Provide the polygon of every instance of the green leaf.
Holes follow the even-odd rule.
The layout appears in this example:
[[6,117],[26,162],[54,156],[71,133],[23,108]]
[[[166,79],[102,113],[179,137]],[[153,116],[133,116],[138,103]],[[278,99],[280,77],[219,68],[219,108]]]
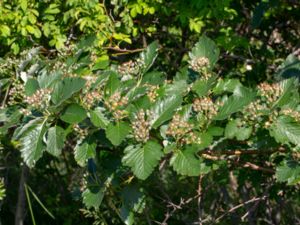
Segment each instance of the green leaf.
[[277,79],[285,79],[293,77],[300,78],[300,60],[294,54],[290,54],[282,64],[280,65],[278,74],[276,76]]
[[107,84],[106,82],[104,93],[105,91],[105,96],[111,96],[120,86],[120,81],[117,74],[114,72],[112,72],[108,79]]
[[83,202],[88,209],[94,207],[92,208],[98,209],[100,206],[102,202],[104,195],[105,190],[106,189],[102,188],[97,192],[95,193],[87,189],[82,193],[83,201]]
[[66,137],[66,135],[64,129],[58,126],[53,126],[55,127],[51,127],[48,131],[48,134],[46,144],[47,146],[46,151],[53,155],[54,156],[59,156],[61,153],[63,146],[64,148],[64,144]]
[[208,168],[206,168],[205,164],[200,161],[195,155],[195,151],[192,149],[187,149],[185,150],[177,150],[173,155],[170,161],[170,163],[174,170],[179,174],[189,176],[198,176],[203,173],[207,173],[208,172]]
[[6,25],[2,25],[1,24],[0,29],[2,36],[6,37],[10,36],[11,32],[10,28],[8,28],[10,27]]
[[88,159],[90,158],[94,158],[96,154],[96,144],[93,137],[89,136],[82,141],[79,141],[75,147],[74,157],[79,166],[85,166]]
[[252,132],[252,127],[246,127],[242,125],[242,121],[239,119],[234,119],[236,120],[229,121],[225,129],[225,136],[226,138],[231,139],[235,138],[240,141],[242,141],[246,140],[251,136]]
[[9,128],[14,127],[19,121],[22,115],[19,110],[14,110],[16,109],[10,110],[5,109],[5,110],[1,116],[1,122],[5,122],[3,123],[1,123],[0,130],[0,135],[3,136],[8,132]]
[[277,167],[276,172],[276,177],[279,182],[286,182],[290,185],[294,185],[300,182],[300,163],[294,160],[285,160],[283,164],[282,165]]
[[27,10],[27,6],[28,4],[27,0],[20,0],[20,5],[21,9],[25,12]]
[[124,150],[124,154],[125,154],[122,160],[123,164],[130,167],[135,176],[142,180],[144,180],[152,173],[154,169],[158,164],[160,159],[163,155],[162,151],[162,147],[157,143],[153,141],[149,141],[143,146],[139,145],[135,146],[129,146]]
[[39,88],[39,84],[37,80],[32,78],[31,78],[29,79],[28,79],[25,85],[25,94],[28,96],[30,96],[34,94]]
[[120,145],[125,138],[129,133],[131,129],[131,128],[127,122],[117,122],[115,125],[111,123],[107,126],[106,133],[106,137],[110,140],[112,144],[116,146]]
[[181,105],[182,101],[182,97],[177,95],[178,96],[174,95],[165,98],[156,102],[154,106],[150,110],[153,114],[152,120],[150,122],[151,126],[155,129],[159,127],[161,124],[170,119],[171,119],[174,113],[175,109],[176,109]]
[[287,79],[280,82],[280,86],[283,91],[282,95],[280,97],[275,103],[273,106],[274,107],[283,107],[283,106],[288,104],[292,101],[294,96],[296,96],[297,99],[296,100],[298,104],[299,100],[299,95],[297,87],[298,87],[298,80],[295,78],[289,78],[291,79]]
[[40,157],[42,156],[44,150],[43,137],[46,131],[46,121],[45,119],[43,120],[39,120],[39,123],[33,123],[22,135],[20,139],[21,147],[20,152],[21,150],[21,155],[24,161],[28,166],[28,167],[32,168]]
[[226,92],[234,92],[234,91],[238,86],[242,86],[242,85],[238,79],[224,79],[226,80],[220,79],[216,85],[213,90],[214,93],[218,95],[223,93]]
[[100,107],[95,108],[93,111],[90,111],[90,117],[91,121],[94,126],[99,127],[105,129],[109,123],[109,121],[104,115]]
[[231,96],[225,101],[223,106],[220,108],[218,114],[212,119],[219,120],[223,120],[225,119],[233,113],[237,112],[241,110],[246,106],[252,102],[256,95],[256,93],[255,92],[245,87],[239,86],[235,89],[235,90],[232,96]]
[[171,84],[166,86],[165,94],[170,96],[173,95],[180,95],[186,91],[187,91],[188,87],[188,85],[185,80],[181,80],[179,81],[175,81]]
[[87,115],[85,109],[81,106],[77,104],[70,104],[62,114],[60,117],[61,120],[68,123],[72,124],[79,123],[85,119]]
[[140,58],[144,64],[143,74],[144,73],[146,73],[150,68],[153,64],[158,54],[157,52],[159,47],[159,45],[157,41],[154,41],[156,42],[152,42],[140,55]]
[[37,77],[38,82],[40,87],[43,88],[48,88],[53,86],[57,81],[61,79],[62,75],[63,74],[59,71],[55,71],[49,74],[48,72],[44,71],[43,71],[41,75]]
[[217,61],[219,56],[219,50],[215,43],[210,39],[204,35],[203,35],[196,44],[193,48],[189,55],[192,60],[194,58],[205,57],[209,59],[209,68],[213,68]]
[[157,71],[152,71],[147,73],[143,76],[142,81],[141,83],[143,84],[147,83],[153,85],[159,85],[163,84],[163,83],[165,79],[165,77],[164,73]]
[[122,204],[127,206],[131,211],[139,213],[143,213],[142,212],[145,207],[145,195],[139,190],[138,186],[134,185],[128,185],[123,188],[121,194]]
[[196,92],[199,97],[201,97],[207,95],[212,88],[216,82],[216,76],[213,76],[208,79],[209,80],[201,79],[197,80],[193,85],[192,90]]
[[145,207],[145,195],[142,194],[138,189],[138,187],[131,185],[129,185],[124,188],[121,193],[122,202],[122,206],[120,210],[120,216],[125,225],[133,225],[134,223],[134,212],[138,213],[142,213]]
[[280,116],[272,125],[270,129],[270,135],[274,137],[275,138],[277,142],[284,144],[288,143],[292,143],[296,145],[300,145],[300,126],[298,122],[294,121],[291,117],[285,116]]
[[75,77],[66,77],[68,78],[64,78],[61,82],[58,82],[55,86],[51,96],[51,99],[54,104],[59,105],[69,98],[75,93],[82,89],[83,88],[85,84],[85,80],[83,78]]

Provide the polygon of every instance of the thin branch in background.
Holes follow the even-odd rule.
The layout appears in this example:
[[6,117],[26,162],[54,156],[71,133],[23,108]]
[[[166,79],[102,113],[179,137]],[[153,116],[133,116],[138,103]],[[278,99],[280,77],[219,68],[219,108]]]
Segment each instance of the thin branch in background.
[[202,185],[203,175],[201,175],[199,176],[198,187],[197,191],[198,197],[197,201],[198,209],[198,224],[201,225],[202,225],[202,202],[201,204],[202,196]]
[[215,220],[216,224],[218,222],[220,222],[220,220],[229,214],[242,207],[243,207],[248,204],[259,201],[265,200],[268,197],[265,195],[261,197],[256,197],[249,200],[233,207],[226,212],[220,216]]
[[122,53],[134,53],[144,51],[144,48],[134,49],[125,49],[127,48],[122,49],[117,46],[118,47],[114,47],[110,46],[111,47],[103,47],[104,50],[109,50],[116,51]]
[[249,162],[247,162],[242,166],[245,168],[251,168],[251,169],[265,172],[274,174],[275,172],[275,170],[269,168],[265,168]]
[[25,188],[25,184],[28,178],[29,174],[29,168],[25,165],[22,166],[22,167],[20,179],[19,183],[18,196],[17,204],[16,208],[15,221],[15,225],[23,225],[24,223],[25,216],[26,202]]
[[11,85],[10,84],[7,88],[7,90],[6,90],[4,98],[2,103],[2,107],[4,107],[8,98],[9,94],[10,88]]

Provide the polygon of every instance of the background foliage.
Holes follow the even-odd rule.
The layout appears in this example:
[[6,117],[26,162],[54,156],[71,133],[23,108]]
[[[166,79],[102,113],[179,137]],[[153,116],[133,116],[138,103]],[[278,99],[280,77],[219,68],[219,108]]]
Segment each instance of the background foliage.
[[299,184],[300,176],[299,153],[300,134],[299,93],[299,3],[295,1],[239,1],[235,0],[217,1],[118,0],[108,1],[75,0],[59,1],[18,0],[0,2],[0,56],[1,96],[2,106],[0,115],[1,157],[1,180],[0,185],[1,221],[4,225],[25,220],[25,224],[50,224],[156,224],[299,224]]

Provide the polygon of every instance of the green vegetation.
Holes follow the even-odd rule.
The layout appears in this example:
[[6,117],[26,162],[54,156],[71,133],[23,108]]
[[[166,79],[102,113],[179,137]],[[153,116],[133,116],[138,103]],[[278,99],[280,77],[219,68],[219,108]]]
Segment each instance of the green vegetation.
[[1,149],[0,216],[2,224],[78,224],[176,225],[188,224],[299,224],[300,144],[300,113],[299,78],[300,74],[299,27],[300,5],[294,1],[239,1],[235,0],[217,1],[118,0],[106,1],[82,0],[52,1],[26,0],[4,1],[0,3],[0,42],[3,47],[0,51],[0,83],[1,87],[0,132]]

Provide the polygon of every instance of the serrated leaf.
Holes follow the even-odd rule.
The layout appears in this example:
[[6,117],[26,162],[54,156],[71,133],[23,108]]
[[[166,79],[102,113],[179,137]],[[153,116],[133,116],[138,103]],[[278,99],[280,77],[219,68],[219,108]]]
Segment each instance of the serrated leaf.
[[187,90],[188,86],[188,85],[185,80],[181,80],[179,81],[175,81],[171,84],[167,85],[165,92],[165,94],[169,96],[174,95],[180,95]]
[[300,60],[294,54],[290,54],[286,59],[280,66],[278,71],[279,71],[277,75],[276,74],[277,79],[284,79],[293,77],[300,78]]
[[207,95],[212,88],[216,82],[216,76],[213,76],[206,80],[204,79],[200,79],[196,81],[193,85],[192,90],[196,92],[199,97],[201,97]]
[[27,165],[28,167],[32,168],[40,157],[42,156],[44,150],[43,137],[46,131],[46,120],[44,119],[45,120],[40,120],[40,123],[34,124],[36,123],[31,124],[33,125],[29,127],[27,131],[22,133],[22,136],[20,137],[21,149],[20,148],[22,158]]
[[52,87],[55,83],[56,82],[60,80],[62,76],[62,73],[59,71],[55,71],[49,74],[46,70],[41,72],[43,73],[39,76],[37,78],[39,85],[42,88],[47,88]]
[[69,77],[65,78],[61,81],[55,84],[54,89],[51,96],[51,99],[54,104],[59,105],[69,98],[75,93],[82,89],[84,86],[86,81],[82,78],[78,77]]
[[213,119],[216,120],[223,120],[225,119],[233,113],[237,112],[241,110],[253,101],[256,95],[257,94],[253,91],[247,88],[240,86],[238,86],[235,90],[232,96],[229,97],[224,103],[217,114]]
[[228,79],[226,80],[220,79],[214,88],[213,91],[215,94],[221,94],[225,92],[234,92],[234,91],[238,86],[242,86],[242,85],[238,79]]
[[191,59],[201,57],[205,57],[209,59],[209,68],[213,68],[217,61],[219,56],[219,50],[215,43],[210,39],[204,35],[203,35],[196,44],[193,48],[189,55]]
[[289,143],[289,142],[299,146],[300,142],[300,127],[299,123],[295,121],[291,118],[287,116],[280,116],[272,125],[270,129],[270,135],[274,137],[275,138],[277,142],[284,144]]
[[294,97],[296,97],[296,104],[299,103],[299,95],[297,87],[298,87],[298,80],[295,78],[289,78],[291,79],[287,79],[280,82],[280,87],[283,91],[283,92],[279,99],[274,103],[273,107],[282,107],[289,104],[293,99],[294,101]]
[[170,119],[171,119],[174,113],[175,109],[176,109],[181,105],[182,101],[182,97],[180,96],[173,95],[158,101],[155,104],[150,110],[153,114],[152,120],[150,121],[150,125],[155,129],[159,127],[161,124]]
[[59,156],[61,153],[62,149],[64,146],[64,144],[66,136],[64,129],[58,126],[54,126],[56,127],[51,127],[48,131],[47,139],[46,144],[47,146],[46,151],[53,155],[54,156]]
[[300,182],[300,163],[294,160],[285,160],[284,163],[276,168],[276,175],[277,181],[282,182],[286,182],[290,185],[292,185],[296,184]]
[[98,192],[94,193],[87,189],[82,193],[83,201],[83,202],[88,209],[94,207],[92,208],[98,209],[100,206],[102,202],[104,195],[105,189],[103,188],[101,188]]
[[111,96],[120,86],[120,81],[117,74],[115,72],[111,72],[110,76],[109,77],[105,86],[104,92],[105,94],[105,96]]
[[3,136],[8,132],[8,129],[14,126],[18,123],[22,115],[19,110],[11,109],[13,110],[9,109],[5,108],[7,109],[2,109],[5,110],[4,114],[1,115],[1,122],[5,122],[0,125],[0,135]]
[[128,123],[124,122],[117,122],[115,125],[111,123],[107,126],[106,133],[106,137],[110,140],[112,144],[116,146],[120,145],[125,138],[129,133],[131,129],[131,128]]
[[191,176],[198,176],[202,173],[206,173],[209,171],[195,155],[195,152],[190,150],[177,150],[173,155],[170,161],[170,164],[177,173],[182,175]]
[[91,136],[87,136],[83,141],[79,141],[75,147],[74,157],[79,166],[85,166],[88,159],[90,158],[94,158],[96,154],[96,144],[94,140]]
[[102,112],[102,111],[100,107],[95,108],[93,111],[90,111],[90,117],[91,121],[94,126],[99,127],[105,129],[109,123],[109,121],[104,115]]
[[37,80],[32,78],[29,78],[26,83],[25,86],[25,92],[26,96],[30,96],[34,94],[39,88],[39,84]]
[[251,136],[252,131],[252,127],[248,127],[242,126],[241,121],[240,119],[234,119],[236,120],[229,121],[226,126],[225,131],[225,137],[229,139],[231,139],[235,138],[240,141],[243,141],[247,139]]
[[142,180],[144,180],[151,174],[154,169],[158,164],[160,159],[163,155],[162,150],[161,152],[162,147],[157,143],[153,141],[149,141],[143,146],[139,145],[135,146],[129,146],[124,150],[124,154],[125,154],[122,160],[123,164],[130,167],[135,176]]
[[84,120],[87,116],[85,109],[81,106],[77,104],[70,104],[62,114],[60,117],[61,120],[68,123],[73,124],[78,123]]
[[143,74],[144,73],[146,73],[150,68],[153,64],[158,54],[157,52],[159,47],[159,45],[157,41],[153,41],[140,55],[140,58],[144,64]]

